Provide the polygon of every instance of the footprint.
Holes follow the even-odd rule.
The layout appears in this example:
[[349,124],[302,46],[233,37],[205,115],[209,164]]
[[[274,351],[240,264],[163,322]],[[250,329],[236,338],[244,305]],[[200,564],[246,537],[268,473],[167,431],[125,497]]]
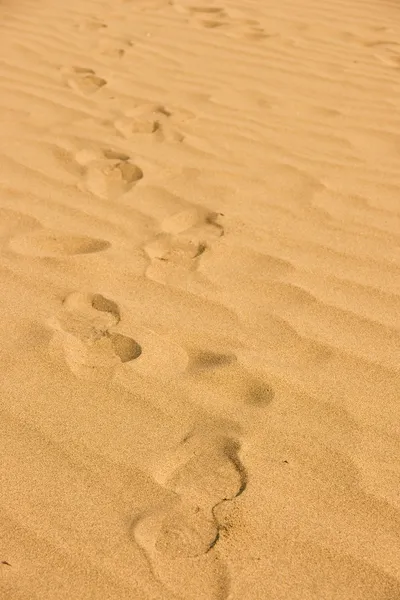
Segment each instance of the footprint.
[[126,138],[129,138],[136,134],[152,134],[161,130],[161,122],[170,115],[162,105],[152,104],[147,104],[145,105],[140,105],[130,110],[126,111],[122,117],[116,120],[114,124],[116,129],[119,134]]
[[206,249],[206,245],[196,243],[191,241],[181,240],[172,236],[165,235],[161,235],[152,242],[145,246],[145,250],[147,254],[152,261],[162,261],[184,267],[189,270],[194,270],[196,267],[196,261]]
[[222,397],[228,396],[238,402],[255,407],[265,407],[273,401],[275,394],[271,385],[266,382],[263,374],[254,374],[241,365],[234,354],[223,354],[202,351],[193,353],[188,368],[188,372],[198,384],[199,388],[208,391],[200,395],[213,399],[213,395],[221,395],[219,390],[223,391]]
[[[25,235],[41,228],[42,227],[41,222],[29,215],[22,212],[0,207],[0,245],[7,244],[15,236]],[[2,199],[4,200],[4,194]]]
[[248,476],[238,457],[240,446],[237,440],[223,433],[199,432],[195,431],[186,436],[176,451],[164,459],[162,463],[155,471],[155,479],[168,490],[174,493],[173,499],[161,507],[139,516],[133,524],[133,536],[147,556],[155,577],[175,593],[185,590],[185,598],[191,599],[204,598],[226,599],[229,594],[229,576],[225,565],[218,556],[217,549],[227,526],[217,510],[225,503],[233,500],[245,491]]
[[85,294],[78,292],[73,292],[66,297],[63,303],[64,308],[68,312],[75,312],[80,313],[92,319],[96,318],[96,323],[101,324],[109,328],[117,325],[121,319],[120,311],[118,305],[113,301],[106,298],[100,294]]
[[208,245],[214,240],[222,236],[224,232],[222,225],[218,223],[219,214],[195,208],[179,212],[163,220],[161,227],[164,232],[143,248],[151,261],[146,271],[146,276],[159,283],[180,286],[185,285],[191,273],[195,273],[198,267],[200,258],[207,249]]
[[188,12],[196,14],[208,14],[217,15],[222,17],[226,15],[226,14],[223,8],[212,6],[191,6],[189,7],[188,8]]
[[102,22],[102,21],[95,19],[88,19],[78,23],[77,26],[78,30],[82,32],[97,32],[102,30],[107,29],[108,25]]
[[73,90],[86,95],[95,93],[96,92],[107,84],[106,80],[96,75],[95,71],[89,68],[77,67],[68,67],[61,70],[65,83]]
[[110,247],[110,243],[104,240],[91,238],[86,236],[69,235],[56,230],[40,229],[24,235],[17,236],[11,239],[9,246],[14,252],[24,255],[39,257],[62,257],[83,254],[89,254],[104,251]]
[[120,321],[120,312],[118,306],[112,301],[99,294],[82,294],[78,292],[69,295],[64,301],[62,309],[57,317],[49,320],[48,324],[54,332],[52,344],[53,349],[62,352],[68,365],[73,373],[79,377],[86,379],[108,381],[113,377],[115,369],[123,363],[134,360],[140,356],[142,351],[141,346],[132,338],[113,331]]
[[[173,114],[161,104],[154,104],[151,103],[139,105],[132,109],[127,111],[113,123],[118,134],[127,139],[129,139],[139,134],[150,135],[155,139],[161,141],[183,141],[184,137],[175,127]],[[181,112],[180,119],[191,118],[191,113],[185,113]]]
[[259,40],[268,38],[269,36],[257,20],[230,16],[226,22],[228,32],[237,37],[255,40]]
[[182,2],[178,3],[174,3],[174,7],[176,11],[182,14],[191,15],[191,16],[202,15],[216,16],[222,18],[226,16],[225,10],[223,8],[216,6],[202,6],[192,5],[189,3],[185,3]]
[[235,17],[230,14],[224,8],[216,6],[197,6],[176,4],[175,9],[179,12],[189,15],[192,19],[193,23],[202,27],[210,29],[222,29],[228,33],[238,37],[255,40],[260,40],[269,37],[258,21],[251,19]]
[[171,506],[167,506],[139,518],[136,522],[134,528],[135,539],[141,547],[152,553],[157,552],[173,558],[195,558],[208,553],[218,541],[219,533],[218,527],[213,516],[207,514],[196,506],[187,505],[177,498]]
[[362,45],[367,48],[373,48],[375,52],[374,54],[375,58],[388,65],[396,68],[400,68],[400,43],[394,41],[376,40],[371,41],[363,41]]
[[212,514],[221,503],[236,498],[245,490],[247,479],[245,471],[238,457],[240,445],[236,439],[219,432],[199,432],[195,431],[186,436],[179,447],[155,470],[155,478],[157,482],[186,500],[188,504],[194,505]]
[[76,154],[75,158],[82,168],[83,180],[78,186],[83,190],[105,199],[116,199],[130,190],[139,180],[143,178],[143,172],[139,167],[130,161],[130,155],[109,149],[97,150],[82,150]]
[[129,362],[137,358],[141,355],[142,351],[140,345],[129,337],[122,335],[118,333],[107,333],[110,340],[115,353],[120,359],[122,363]]
[[177,598],[181,600],[228,600],[230,593],[230,577],[226,565],[212,547],[216,536],[213,524],[205,522],[203,513],[192,514],[181,506],[175,506],[169,514],[167,509],[153,512],[136,520],[132,528],[135,541],[141,548],[147,559],[154,578],[164,587]]
[[98,45],[99,52],[103,55],[112,58],[119,59],[125,56],[127,50],[135,44],[129,39],[119,38],[115,38],[103,36],[99,38]]
[[[51,348],[56,357],[66,361],[71,370],[80,378],[107,382],[115,376],[123,377],[131,377],[130,373],[118,369],[124,363],[129,363],[138,375],[143,378],[159,378],[163,381],[167,381],[186,371],[188,364],[188,356],[183,348],[168,338],[138,324],[134,325],[135,339],[117,330],[121,320],[121,314],[118,305],[112,300],[100,294],[73,292],[66,297],[60,310],[56,317],[50,319],[47,323],[53,333]],[[124,327],[129,326],[125,320]]]
[[161,227],[164,232],[198,241],[200,243],[206,243],[211,241],[224,235],[224,228],[218,221],[222,214],[213,212],[197,207],[181,211],[163,220]]
[[224,22],[207,19],[199,19],[198,22],[203,28],[212,29],[214,29],[219,28],[224,26]]
[[146,270],[146,277],[164,285],[170,285],[178,287],[185,287],[191,277],[195,277],[200,257],[206,250],[206,245],[188,240],[181,240],[173,236],[161,235],[145,246],[144,250],[150,259],[150,263]]

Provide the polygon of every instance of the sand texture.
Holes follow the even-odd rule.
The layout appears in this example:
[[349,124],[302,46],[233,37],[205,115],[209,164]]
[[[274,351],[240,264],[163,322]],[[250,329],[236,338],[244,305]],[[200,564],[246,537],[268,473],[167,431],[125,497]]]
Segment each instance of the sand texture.
[[400,600],[400,5],[392,0],[99,0],[1,0],[0,11],[0,600]]

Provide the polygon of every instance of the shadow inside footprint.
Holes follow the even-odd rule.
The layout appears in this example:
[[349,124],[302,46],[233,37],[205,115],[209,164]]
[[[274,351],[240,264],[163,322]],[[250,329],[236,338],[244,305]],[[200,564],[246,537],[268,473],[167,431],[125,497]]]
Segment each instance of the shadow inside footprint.
[[12,250],[20,254],[39,257],[58,257],[97,253],[108,249],[111,245],[108,241],[104,240],[91,238],[86,236],[69,235],[62,232],[43,229],[22,236],[18,236],[12,239],[9,245]]
[[202,351],[197,353],[193,359],[191,364],[190,369],[194,371],[204,370],[227,366],[237,361],[237,357],[232,353],[216,353],[209,351]]
[[120,313],[118,305],[113,301],[106,298],[100,294],[93,294],[91,298],[91,306],[96,310],[101,312],[110,313],[115,319],[115,325],[120,321]]
[[254,380],[249,379],[248,386],[244,400],[246,404],[257,406],[265,406],[271,403],[275,397],[275,393],[272,387],[254,378]]
[[120,359],[122,363],[128,362],[134,360],[140,356],[142,352],[141,346],[133,339],[124,335],[116,333],[108,333],[115,353]]

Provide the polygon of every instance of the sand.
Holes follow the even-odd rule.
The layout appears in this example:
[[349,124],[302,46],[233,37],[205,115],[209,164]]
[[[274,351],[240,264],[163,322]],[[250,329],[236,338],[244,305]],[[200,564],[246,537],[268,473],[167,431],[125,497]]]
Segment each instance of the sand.
[[399,5],[394,1],[238,0],[202,4],[191,0],[4,0],[0,6],[0,305],[1,309],[0,430],[0,600],[400,600],[400,34]]

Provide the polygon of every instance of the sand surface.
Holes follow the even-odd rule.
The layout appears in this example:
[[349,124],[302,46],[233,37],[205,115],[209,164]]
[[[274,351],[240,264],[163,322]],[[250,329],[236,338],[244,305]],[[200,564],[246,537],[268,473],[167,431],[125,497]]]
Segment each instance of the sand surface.
[[400,600],[400,379],[400,7],[396,1],[374,0],[211,0],[204,4],[195,0],[3,0],[0,5],[0,358],[0,600]]

